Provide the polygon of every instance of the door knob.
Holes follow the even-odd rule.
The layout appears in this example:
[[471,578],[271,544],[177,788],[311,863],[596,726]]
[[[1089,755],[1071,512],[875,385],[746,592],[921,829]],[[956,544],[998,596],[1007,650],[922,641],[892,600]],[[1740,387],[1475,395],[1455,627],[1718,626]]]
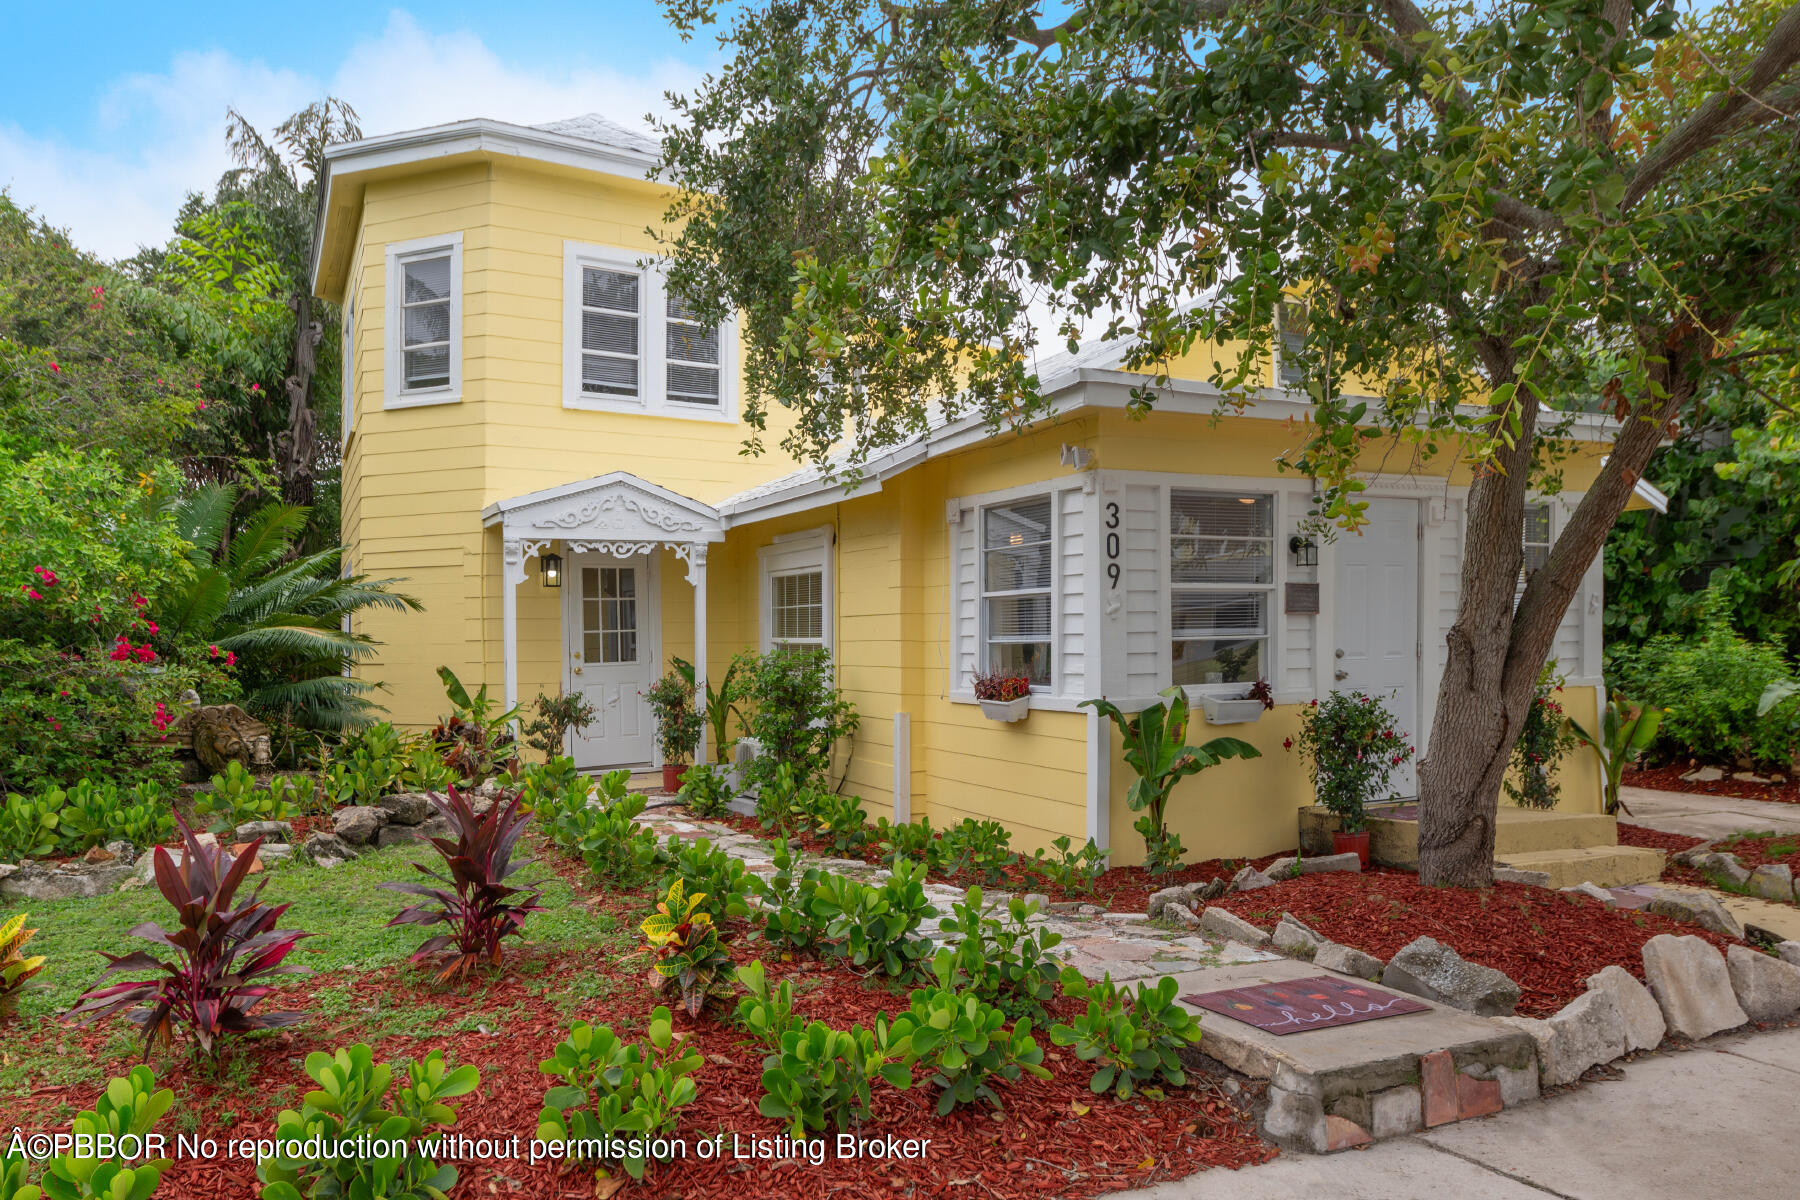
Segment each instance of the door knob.
[[1339,669],[1334,672],[1334,676],[1336,680],[1341,681],[1347,679],[1349,674],[1346,670]]
[[1341,659],[1345,657],[1345,650],[1341,647],[1336,649],[1335,656],[1337,659]]
[[580,675],[582,671],[581,667],[577,666],[572,669],[572,673],[575,675]]

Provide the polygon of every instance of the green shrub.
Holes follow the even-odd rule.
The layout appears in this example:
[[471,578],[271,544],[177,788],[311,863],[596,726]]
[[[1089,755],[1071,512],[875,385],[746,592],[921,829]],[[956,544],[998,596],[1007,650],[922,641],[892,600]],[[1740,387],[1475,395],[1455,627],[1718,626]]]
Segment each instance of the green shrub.
[[629,770],[617,770],[599,778],[596,788],[597,796],[591,800],[582,786],[571,786],[552,796],[539,796],[536,817],[556,844],[581,857],[596,878],[628,886],[644,881],[657,870],[660,850],[653,832],[633,819],[645,808],[646,797],[626,791]]
[[1759,701],[1769,685],[1792,675],[1792,668],[1777,646],[1744,640],[1730,625],[1723,600],[1711,592],[1703,603],[1703,626],[1698,638],[1653,637],[1639,652],[1619,656],[1619,689],[1644,703],[1666,710],[1654,752],[1679,761],[1692,758],[1728,766],[1746,765],[1778,770],[1788,770],[1800,749],[1800,695],[1759,712]]
[[946,975],[939,973],[940,987],[916,989],[910,995],[910,1011],[895,1021],[895,1033],[908,1035],[913,1058],[932,1073],[929,1081],[941,1089],[936,1110],[941,1117],[956,1107],[983,1099],[998,1109],[1004,1107],[990,1085],[991,1080],[1015,1081],[1023,1072],[1047,1079],[1051,1073],[1041,1066],[1043,1051],[1032,1036],[1030,1019],[1022,1019],[1010,1029],[1005,1027],[1006,1014],[973,994],[958,992],[949,986]]
[[925,920],[939,915],[922,888],[924,869],[916,864],[899,861],[884,884],[874,887],[845,876],[822,872],[815,878],[809,907],[813,917],[823,922],[825,937],[852,966],[881,971],[892,977],[905,978],[915,974],[935,947],[929,939],[915,935]]
[[1010,831],[998,821],[967,819],[944,831],[940,840],[940,855],[943,873],[952,876],[967,872],[990,884],[999,882],[1004,878],[1005,870],[1017,860],[1017,854],[1010,850]]
[[1052,1028],[1050,1037],[1057,1046],[1073,1046],[1080,1060],[1097,1064],[1089,1086],[1098,1095],[1112,1089],[1121,1099],[1127,1099],[1143,1084],[1158,1077],[1177,1087],[1187,1081],[1178,1055],[1183,1048],[1200,1041],[1200,1023],[1177,1002],[1178,981],[1166,976],[1153,986],[1138,982],[1134,997],[1128,1000],[1108,976],[1092,984],[1071,967],[1063,975],[1064,994],[1087,1001],[1086,1012]]
[[1028,1015],[1042,1017],[1044,1004],[1053,998],[1060,967],[1047,953],[1062,940],[1061,935],[1041,927],[1032,929],[1026,919],[1037,911],[1037,905],[1012,896],[1008,901],[1003,920],[984,915],[982,889],[971,886],[961,903],[953,905],[953,916],[939,924],[945,933],[962,935],[959,943],[938,950],[933,971],[949,987],[975,995],[1014,1016]]
[[897,859],[904,858],[921,863],[932,873],[941,873],[942,857],[940,833],[932,828],[928,817],[915,822],[892,823],[884,816],[877,823],[873,836],[881,851],[881,861],[890,868]]
[[860,722],[853,706],[840,695],[834,683],[830,652],[819,648],[780,648],[745,664],[750,672],[743,693],[755,706],[747,721],[749,734],[761,745],[761,752],[745,767],[753,783],[764,784],[783,766],[790,767],[799,783],[824,783],[829,770],[832,750],[837,741],[854,733]]
[[537,716],[525,722],[521,728],[526,745],[538,750],[550,760],[566,754],[568,731],[582,731],[587,724],[595,719],[596,713],[592,705],[582,693],[574,692],[552,697],[540,692],[535,701]]
[[114,784],[99,784],[84,778],[67,791],[61,826],[65,849],[75,853],[115,840],[124,840],[142,850],[167,840],[175,832],[175,818],[170,792],[156,782],[140,783],[123,794]]
[[[397,1087],[392,1066],[375,1063],[369,1045],[359,1043],[331,1054],[315,1051],[307,1056],[303,1070],[319,1087],[306,1093],[300,1110],[283,1110],[276,1121],[275,1152],[258,1163],[258,1178],[263,1181],[262,1200],[300,1200],[304,1197],[404,1197],[435,1200],[454,1188],[458,1174],[454,1165],[439,1165],[424,1151],[420,1139],[454,1124],[456,1113],[447,1101],[474,1091],[481,1078],[474,1065],[449,1068],[441,1050],[432,1050],[422,1061],[408,1064],[405,1084]],[[312,1156],[308,1143],[317,1139],[329,1144],[358,1138],[391,1140],[405,1152],[381,1158],[373,1154]]]
[[791,984],[784,980],[776,988],[770,989],[764,965],[759,959],[737,969],[734,977],[747,993],[738,1003],[734,1016],[734,1022],[768,1048],[777,1048],[785,1034],[800,1027],[801,1022],[794,1012]]
[[[673,1133],[681,1108],[695,1101],[699,1090],[692,1076],[704,1060],[691,1041],[675,1042],[669,1010],[658,1006],[651,1015],[646,1040],[640,1044],[626,1043],[608,1027],[576,1022],[566,1040],[559,1044],[553,1057],[540,1063],[540,1071],[564,1081],[546,1091],[536,1136],[544,1142],[593,1142],[621,1135],[646,1141]],[[643,1157],[626,1157],[621,1163],[632,1179],[642,1179],[650,1163]]]
[[553,812],[565,804],[585,803],[591,792],[591,785],[569,756],[551,756],[543,763],[526,765],[521,772],[518,785],[524,808],[542,818],[547,805]]
[[873,1031],[857,1024],[848,1030],[837,1030],[817,1021],[781,1034],[778,1049],[765,1058],[762,1080],[764,1095],[758,1108],[762,1115],[787,1121],[790,1136],[799,1139],[833,1125],[840,1131],[871,1116],[871,1083],[878,1075],[900,1089],[910,1088],[912,1081],[908,1060],[910,1049],[906,1036],[879,1017]]
[[785,838],[777,838],[772,841],[771,856],[774,872],[761,882],[760,890],[764,915],[763,938],[778,947],[803,952],[819,949],[826,938],[828,921],[812,903],[819,884],[829,873],[818,867],[806,867],[796,875],[797,860]]
[[755,805],[757,819],[764,830],[779,828],[784,831],[804,824],[805,810],[797,801],[802,791],[802,785],[795,768],[788,764],[779,764],[762,775]]
[[834,849],[841,853],[852,853],[858,850],[868,841],[869,833],[866,814],[860,797],[843,795],[821,790],[814,790],[811,795],[810,813],[814,829],[822,836],[829,839]]
[[756,890],[755,877],[747,871],[743,861],[716,847],[705,837],[684,843],[677,835],[670,835],[661,855],[666,869],[658,889],[665,892],[672,881],[681,880],[689,896],[704,893],[703,909],[716,921],[731,917],[742,918],[748,916],[747,897]]
[[665,764],[679,764],[688,761],[695,753],[701,741],[705,722],[704,714],[696,707],[695,686],[691,676],[684,678],[679,669],[672,668],[643,693],[655,719],[657,741]]
[[681,880],[677,878],[667,886],[664,898],[658,902],[656,910],[639,926],[653,952],[653,969],[660,978],[662,991],[678,990],[682,1006],[690,1017],[698,1017],[713,994],[713,989],[731,962],[715,923],[701,905],[710,898],[701,893],[687,893]]
[[1106,860],[1111,851],[1101,850],[1091,838],[1078,850],[1072,850],[1072,838],[1064,834],[1052,841],[1055,856],[1047,855],[1042,848],[1035,850],[1031,859],[1025,863],[1026,869],[1038,875],[1052,885],[1066,892],[1092,893],[1106,869]]
[[[13,1180],[23,1184],[23,1171],[10,1164],[0,1171],[0,1186],[11,1200],[36,1200],[41,1194],[55,1200],[144,1200],[155,1193],[163,1174],[173,1163],[165,1158],[127,1163],[124,1159],[87,1157],[71,1151],[51,1159],[39,1189],[26,1185],[15,1192],[10,1185]],[[76,1114],[69,1131],[78,1138],[146,1136],[175,1100],[170,1089],[155,1090],[155,1076],[148,1066],[139,1065],[125,1076],[111,1078],[92,1109]]]
[[1519,806],[1543,810],[1553,809],[1560,799],[1560,787],[1555,778],[1562,760],[1577,743],[1576,735],[1570,732],[1561,703],[1555,696],[1561,691],[1562,680],[1551,661],[1541,673],[1523,726],[1514,747],[1509,775],[1503,782],[1505,793]]
[[15,861],[26,858],[50,856],[56,852],[65,835],[62,826],[66,795],[60,788],[50,787],[34,795],[12,793],[7,795],[4,808],[0,808],[0,860]]
[[290,777],[274,776],[267,788],[259,786],[253,776],[239,761],[228,762],[225,772],[211,777],[211,792],[204,806],[206,811],[233,827],[252,821],[286,821],[298,814],[303,787]]
[[695,816],[708,819],[724,816],[733,797],[729,768],[715,764],[695,764],[685,772],[677,797]]
[[1302,711],[1302,726],[1293,746],[1311,769],[1317,802],[1337,816],[1344,833],[1356,833],[1364,828],[1366,805],[1391,795],[1391,778],[1415,753],[1383,699],[1360,692],[1333,692],[1325,699]]

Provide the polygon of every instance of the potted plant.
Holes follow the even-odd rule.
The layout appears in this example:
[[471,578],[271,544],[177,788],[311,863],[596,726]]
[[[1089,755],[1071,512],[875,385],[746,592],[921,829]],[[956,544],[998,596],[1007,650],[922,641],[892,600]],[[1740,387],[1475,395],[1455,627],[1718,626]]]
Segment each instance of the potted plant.
[[1199,699],[1208,724],[1213,725],[1254,722],[1259,719],[1263,712],[1274,707],[1272,688],[1266,679],[1258,678],[1241,697],[1230,698],[1203,694]]
[[1324,702],[1315,700],[1303,713],[1299,737],[1284,740],[1284,748],[1298,751],[1310,763],[1317,801],[1337,817],[1339,829],[1333,833],[1333,853],[1356,852],[1363,867],[1369,866],[1369,836],[1366,826],[1366,806],[1379,796],[1391,795],[1389,781],[1396,770],[1413,757],[1414,749],[1398,729],[1384,701],[1355,690],[1350,693],[1333,692]]
[[677,669],[671,669],[643,694],[651,707],[657,726],[657,737],[663,760],[663,786],[665,791],[674,792],[679,789],[687,760],[693,755],[700,743],[704,717],[696,706],[694,684]]
[[1178,685],[1161,692],[1167,703],[1160,701],[1129,717],[1109,701],[1102,699],[1081,701],[1081,707],[1092,707],[1115,723],[1124,742],[1124,760],[1137,776],[1126,795],[1130,809],[1144,813],[1133,826],[1145,839],[1147,867],[1151,874],[1161,874],[1180,867],[1183,851],[1179,836],[1166,829],[1166,807],[1174,786],[1179,780],[1231,758],[1258,758],[1261,754],[1254,746],[1233,737],[1218,737],[1198,746],[1186,744],[1190,711],[1184,690]]
[[1010,723],[1021,720],[1028,714],[1030,703],[1030,680],[1023,676],[1008,676],[977,672],[973,680],[974,693],[983,713],[988,719]]

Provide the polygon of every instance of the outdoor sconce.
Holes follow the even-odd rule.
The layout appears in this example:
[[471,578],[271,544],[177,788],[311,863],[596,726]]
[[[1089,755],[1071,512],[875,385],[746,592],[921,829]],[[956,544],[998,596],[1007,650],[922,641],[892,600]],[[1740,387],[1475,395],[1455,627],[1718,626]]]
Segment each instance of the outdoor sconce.
[[1316,542],[1310,538],[1297,535],[1290,538],[1288,548],[1293,556],[1295,565],[1305,567],[1316,566],[1318,562],[1318,550]]
[[551,553],[540,556],[540,566],[542,582],[546,588],[560,588],[562,580],[562,561],[559,555]]

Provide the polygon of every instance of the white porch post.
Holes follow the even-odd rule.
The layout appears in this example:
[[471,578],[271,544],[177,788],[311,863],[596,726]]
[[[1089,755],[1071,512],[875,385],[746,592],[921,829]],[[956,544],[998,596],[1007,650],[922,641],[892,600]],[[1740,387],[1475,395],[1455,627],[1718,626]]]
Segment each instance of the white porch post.
[[[534,542],[523,539],[507,537],[503,541],[503,643],[504,707],[510,709],[518,703],[517,640],[517,588],[527,577],[526,560],[548,543],[542,541]],[[519,721],[515,718],[512,724],[514,738],[518,736]]]
[[[707,596],[706,579],[707,543],[695,542],[688,546],[688,579],[693,589],[695,643],[692,662],[695,676],[696,704],[701,707],[705,704],[707,675],[706,658],[707,627],[706,622]],[[696,754],[696,764],[708,762],[708,724],[702,720],[699,745]]]

